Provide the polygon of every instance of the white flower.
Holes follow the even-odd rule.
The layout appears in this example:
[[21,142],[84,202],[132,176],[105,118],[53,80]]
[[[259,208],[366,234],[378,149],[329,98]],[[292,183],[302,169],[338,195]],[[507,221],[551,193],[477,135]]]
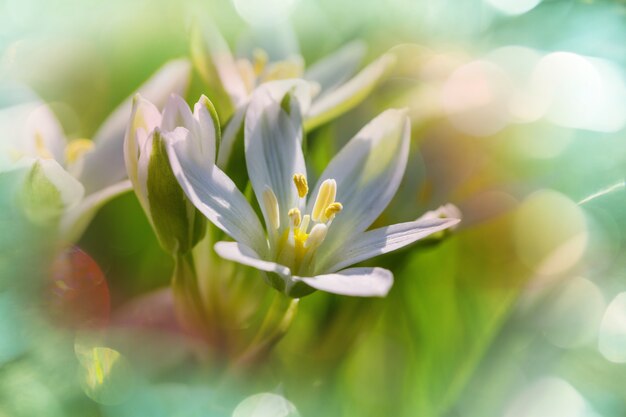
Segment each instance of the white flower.
[[203,95],[195,105],[193,114],[185,102],[180,96],[173,94],[169,97],[162,114],[154,105],[137,94],[134,100],[124,145],[124,157],[129,178],[132,183],[139,201],[155,231],[163,248],[171,254],[187,253],[202,237],[206,228],[204,218],[186,198],[172,173],[165,148],[166,142],[187,134],[190,136],[190,142],[194,147],[191,151],[198,160],[215,160],[216,144],[220,138],[219,125],[216,113],[211,102]]
[[296,52],[272,62],[263,50],[255,49],[250,58],[235,58],[218,30],[209,23],[204,23],[202,32],[195,26],[192,38],[192,55],[199,71],[207,79],[219,79],[222,88],[230,99],[234,112],[224,132],[218,158],[218,165],[226,167],[234,144],[242,125],[248,104],[254,91],[267,82],[302,78],[311,84],[305,99],[300,93],[297,98],[307,100],[310,105],[303,105],[304,127],[309,130],[326,122],[349,110],[363,100],[383,78],[395,63],[395,57],[391,54],[384,54],[357,73],[355,73],[366,52],[365,45],[357,40],[347,44],[337,51],[317,62],[305,70],[303,58]]
[[288,100],[273,101],[266,91],[257,91],[251,101],[245,120],[245,151],[248,174],[263,216],[265,229],[252,207],[230,178],[211,160],[199,157],[195,150],[197,137],[185,129],[176,129],[177,135],[169,140],[168,151],[173,172],[188,197],[209,220],[233,238],[236,242],[218,242],[214,247],[219,256],[265,271],[271,285],[293,297],[299,297],[317,289],[340,294],[359,296],[385,296],[394,280],[391,272],[381,268],[347,268],[354,264],[405,246],[433,233],[455,225],[458,219],[422,219],[372,230],[366,230],[382,212],[396,192],[406,167],[410,137],[410,122],[404,110],[388,110],[366,125],[332,160],[312,190],[308,189],[305,163],[301,145],[302,138],[301,119],[297,106],[284,106]]
[[[0,170],[28,167],[32,169],[41,169],[41,173],[51,182],[63,197],[64,211],[60,224],[61,239],[69,243],[78,239],[99,208],[112,198],[131,189],[131,184],[126,178],[123,156],[124,133],[131,108],[131,99],[121,104],[105,121],[95,134],[93,140],[83,139],[67,140],[59,123],[50,108],[28,89],[11,87],[6,93],[16,104],[0,109],[0,133],[4,138],[0,145]],[[171,92],[181,92],[187,87],[190,71],[190,63],[184,60],[176,60],[165,65],[138,90],[157,103],[164,103]]]

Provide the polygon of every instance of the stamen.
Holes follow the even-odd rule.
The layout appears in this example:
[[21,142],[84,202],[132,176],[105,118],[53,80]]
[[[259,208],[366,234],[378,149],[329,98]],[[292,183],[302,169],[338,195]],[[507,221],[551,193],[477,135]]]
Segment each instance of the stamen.
[[310,222],[310,215],[306,214],[308,215],[304,215],[301,223],[299,228],[302,232],[306,233],[307,230]]
[[252,64],[248,60],[244,59],[240,59],[235,62],[235,64],[247,90],[247,91],[251,92],[254,88],[256,84],[257,80],[257,76],[254,69]]
[[266,187],[263,193],[263,203],[268,220],[270,226],[274,229],[278,229],[280,226],[280,215],[278,202],[276,197],[273,191],[268,187]]
[[326,209],[330,204],[334,203],[336,195],[336,181],[333,179],[328,179],[323,182],[320,187],[314,206],[311,217],[315,221],[322,221],[322,217],[324,216]]
[[332,219],[336,214],[342,211],[343,207],[341,203],[337,202],[333,202],[327,207],[324,213],[324,217],[328,220]]
[[306,178],[303,174],[294,174],[293,179],[294,183],[296,187],[300,198],[304,198],[308,193],[308,184]]
[[47,159],[52,159],[54,158],[50,151],[46,148],[43,136],[42,135],[39,131],[36,131],[34,141],[35,139],[35,146],[37,154],[42,158]]
[[93,141],[86,139],[77,139],[72,141],[66,146],[65,153],[66,162],[71,163],[76,162],[80,157],[88,151],[92,149],[94,145]]
[[297,228],[301,223],[302,218],[300,210],[297,208],[293,208],[289,210],[288,215],[290,217],[292,225],[293,228]]
[[253,51],[253,65],[254,73],[258,76],[263,72],[269,59],[268,54],[262,49],[258,48]]
[[315,225],[312,229],[307,239],[304,244],[304,247],[308,249],[314,249],[320,246],[324,240],[326,236],[327,232],[327,226],[321,223]]

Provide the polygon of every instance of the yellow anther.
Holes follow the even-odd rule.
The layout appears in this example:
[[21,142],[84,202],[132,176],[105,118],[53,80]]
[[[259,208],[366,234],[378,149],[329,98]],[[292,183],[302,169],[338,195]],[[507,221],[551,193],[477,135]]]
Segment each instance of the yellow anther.
[[289,210],[288,215],[290,218],[292,223],[292,227],[296,228],[297,227],[301,224],[301,219],[302,221],[300,210],[297,208],[293,208]]
[[38,130],[37,132],[36,130],[34,139],[35,143],[35,148],[37,153],[39,157],[46,159],[52,159],[54,158],[50,151],[46,148],[43,136],[42,135]]
[[65,157],[67,162],[70,163],[76,162],[79,158],[94,147],[93,141],[86,139],[77,139],[72,141],[66,146],[65,151]]
[[301,78],[304,71],[304,64],[301,58],[291,58],[286,60],[275,62],[267,66],[262,77],[264,82],[276,80],[280,80],[296,78]]
[[265,68],[269,60],[268,54],[262,49],[258,48],[253,51],[253,66],[254,72],[258,77],[262,73]]
[[236,66],[247,91],[251,92],[255,88],[257,80],[257,75],[256,75],[252,64],[246,59],[240,59],[235,62]]
[[342,211],[343,207],[341,203],[337,202],[334,202],[327,206],[327,207],[324,213],[324,217],[328,220],[332,219],[335,215],[336,214]]
[[299,197],[303,198],[307,195],[308,191],[308,184],[306,178],[303,174],[294,174],[293,179],[295,185],[297,189]]
[[314,206],[311,217],[315,221],[321,221],[325,214],[326,208],[330,205],[335,202],[336,192],[336,181],[333,179],[328,179],[323,182],[320,187],[318,193]]
[[304,244],[304,247],[308,249],[314,249],[320,246],[326,236],[327,232],[327,225],[320,223],[314,226],[309,234],[307,239]]
[[263,203],[268,221],[268,226],[270,226],[274,229],[278,229],[280,226],[280,215],[278,202],[276,197],[273,191],[268,187],[266,187],[263,193]]

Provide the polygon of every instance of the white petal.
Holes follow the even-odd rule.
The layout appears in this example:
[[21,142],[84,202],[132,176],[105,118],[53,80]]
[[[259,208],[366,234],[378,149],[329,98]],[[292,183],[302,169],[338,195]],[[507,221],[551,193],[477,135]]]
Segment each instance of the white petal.
[[88,196],[64,215],[61,222],[61,234],[63,242],[68,243],[74,243],[79,239],[99,209],[115,197],[132,189],[132,184],[128,179],[103,189]]
[[315,91],[320,87],[316,84],[300,79],[290,79],[286,80],[277,80],[264,83],[255,90],[253,97],[258,106],[262,106],[267,105],[272,102],[276,102],[280,103],[283,98],[289,91],[296,100],[292,102],[292,106],[298,104],[301,114],[305,114],[310,111],[311,99]]
[[[138,179],[138,164],[140,157],[140,152],[144,147],[149,135],[161,122],[161,114],[154,105],[137,94],[134,99],[131,115],[125,137],[124,146],[124,157],[126,169],[129,178],[135,188],[139,190],[141,186]],[[146,195],[142,193],[137,193],[139,200],[146,211],[148,209],[147,204]]]
[[339,248],[343,243],[351,240],[369,227],[385,208],[398,189],[406,167],[410,137],[410,123],[405,110],[387,110],[366,125],[332,160],[322,175],[308,203],[308,212],[311,211],[321,183],[327,179],[335,179],[337,186],[336,200],[343,204],[343,210],[334,219],[325,243],[320,247],[320,251],[331,253]]
[[185,143],[193,147],[187,152],[193,152],[194,158],[202,161],[215,162],[216,143],[219,135],[219,123],[212,104],[206,96],[202,95],[199,100],[194,106],[194,113],[192,113],[190,108],[182,97],[172,94],[163,112],[163,119],[161,125],[163,132],[170,132],[180,128],[186,128],[191,134],[191,140]]
[[[189,157],[194,159],[201,165],[211,165],[215,163],[216,143],[219,133],[219,125],[217,119],[217,115],[210,112],[214,111],[212,103],[203,95],[200,99],[194,106],[194,113],[192,113],[190,108],[182,97],[172,94],[163,112],[163,121],[161,125],[164,134],[183,128],[187,130],[190,135],[188,140],[184,140],[181,146],[185,148],[185,152]],[[179,132],[173,136],[187,136]]]
[[306,169],[301,146],[302,134],[299,112],[295,111],[288,115],[276,101],[268,101],[264,93],[256,91],[248,107],[245,120],[245,152],[248,175],[268,225],[269,218],[264,207],[262,196],[268,186],[273,191],[277,199],[280,210],[280,226],[288,225],[288,218],[287,214],[289,209],[298,206],[299,202],[298,194],[292,179],[294,174],[301,173],[306,176]]
[[220,140],[220,124],[214,105],[206,96],[202,95],[199,100],[194,106],[194,118],[197,120],[199,136],[201,139],[201,150],[203,157],[215,162],[216,156],[216,147]]
[[227,168],[234,146],[235,142],[243,128],[244,117],[247,109],[247,102],[236,109],[227,124],[222,136],[217,159],[217,165],[223,169]]
[[[267,249],[267,245],[264,232],[256,214],[246,199],[228,176],[210,161],[200,160],[193,154],[193,146],[190,146],[189,137],[173,137],[173,133],[168,135],[168,154],[173,172],[185,193],[192,203],[214,224],[235,239],[253,248],[258,252],[264,254]],[[182,132],[178,128],[176,132]]]
[[196,134],[195,129],[197,128],[196,121],[189,107],[183,98],[176,94],[171,94],[169,97],[163,110],[162,116],[161,129],[164,131],[172,131],[177,127],[184,127]]
[[35,145],[35,137],[40,136],[43,145],[59,163],[63,163],[65,159],[64,151],[66,144],[66,139],[61,126],[58,120],[50,108],[46,105],[42,103],[36,106],[28,116],[24,128],[27,130],[26,139],[30,141],[30,146]]
[[[428,211],[421,216],[420,216],[418,220],[433,219],[451,218],[460,220],[462,218],[462,214],[459,208],[453,204],[449,203],[441,206],[434,210]],[[456,229],[457,225],[450,228],[452,230]]]
[[395,57],[388,54],[381,57],[366,67],[351,79],[344,84],[314,102],[308,114],[305,123],[305,129],[310,130],[343,113],[352,108],[365,99],[395,62]]
[[323,92],[327,91],[339,85],[355,73],[366,52],[366,44],[360,41],[354,41],[349,43],[333,53],[325,57],[308,68],[304,75],[304,79],[316,82],[319,84]]
[[[132,106],[132,98],[129,98],[114,110],[112,114],[107,118],[93,138],[95,145],[94,149],[85,154],[85,160],[83,170],[80,177],[88,192],[92,192],[119,181],[126,177],[123,152],[123,142]],[[146,82],[137,91],[147,100],[151,102],[158,108],[162,109],[171,93],[182,94],[187,87],[190,76],[190,62],[182,59],[169,62],[163,66]]]
[[137,172],[136,183],[133,183],[134,189],[139,201],[141,204],[150,222],[152,221],[149,213],[151,213],[148,196],[148,178],[149,166],[152,155],[155,131],[151,131],[145,140],[142,141],[139,151],[139,157],[137,163]]
[[83,198],[85,191],[81,183],[78,181],[63,168],[56,160],[39,158],[37,161],[40,165],[45,176],[54,186],[59,191],[61,199],[66,210],[76,206]]
[[232,261],[245,265],[250,266],[263,271],[276,273],[285,278],[291,278],[291,273],[288,267],[273,262],[261,260],[258,254],[251,248],[241,243],[235,242],[217,242],[214,246],[216,253],[223,258]]
[[35,101],[11,106],[0,109],[0,162],[0,166],[7,166],[11,164],[18,158],[23,156],[32,157],[53,158],[63,164],[64,159],[64,151],[66,144],[66,139],[59,123],[51,109],[44,103],[40,101]]
[[342,295],[368,297],[383,297],[387,295],[393,283],[393,274],[388,270],[376,267],[374,268],[352,268],[343,270],[336,273],[320,275],[313,277],[292,277],[296,280],[299,280],[316,289],[328,292]]
[[[291,92],[296,99],[291,105],[292,111],[296,111],[297,105],[300,114],[305,114],[311,106],[311,99],[315,86],[312,84],[303,80],[293,79],[267,82],[258,87],[254,93],[254,100],[257,108],[262,108],[274,102],[280,102],[287,93]],[[224,168],[228,165],[236,139],[237,139],[242,128],[249,102],[246,101],[234,111],[235,112],[229,121],[222,137],[217,162],[218,166]],[[303,136],[299,136],[300,140]]]
[[322,270],[336,271],[346,267],[373,257],[399,249],[439,231],[452,227],[458,223],[459,219],[423,219],[421,218],[416,221],[397,224],[368,231],[363,233],[347,243],[341,250],[331,255],[327,263],[328,267],[322,267]]
[[[234,58],[229,48],[227,43],[215,26],[207,22],[203,22],[201,33],[196,33],[201,37],[202,43],[200,46],[202,49],[201,53],[211,59],[210,63],[202,59],[201,62],[213,65],[221,82],[223,88],[230,98],[235,108],[243,104],[247,99],[249,93],[241,76],[238,69]],[[199,31],[199,26],[194,29]]]

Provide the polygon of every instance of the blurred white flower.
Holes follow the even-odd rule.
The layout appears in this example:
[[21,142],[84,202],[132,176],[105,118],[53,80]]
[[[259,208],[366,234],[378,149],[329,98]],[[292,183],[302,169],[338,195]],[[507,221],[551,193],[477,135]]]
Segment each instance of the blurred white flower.
[[[112,198],[131,189],[131,184],[126,178],[123,156],[124,133],[131,107],[131,99],[126,100],[107,119],[95,134],[93,140],[83,139],[67,140],[60,124],[49,107],[34,95],[29,100],[0,110],[0,132],[6,139],[0,145],[0,170],[12,169],[27,166],[32,171],[39,170],[62,196],[72,195],[71,201],[64,197],[63,201],[65,209],[60,222],[61,239],[69,243],[78,239],[99,208]],[[181,93],[187,86],[190,73],[190,62],[177,59],[166,64],[138,90],[157,104],[162,104],[172,92]]]
[[266,82],[301,78],[311,83],[308,100],[313,102],[303,112],[305,129],[309,130],[326,122],[349,110],[363,100],[380,81],[395,63],[395,55],[385,54],[356,73],[366,51],[365,45],[358,41],[351,42],[332,54],[314,64],[305,70],[304,60],[297,52],[276,61],[270,61],[267,53],[261,49],[255,49],[250,58],[235,58],[219,31],[210,24],[203,24],[203,31],[196,28],[193,36],[192,53],[198,70],[208,79],[214,78],[209,73],[217,76],[223,90],[229,97],[234,111],[223,134],[222,143],[218,157],[218,165],[224,168],[229,159],[233,144],[243,126],[243,122],[247,107],[253,92],[261,85]]

